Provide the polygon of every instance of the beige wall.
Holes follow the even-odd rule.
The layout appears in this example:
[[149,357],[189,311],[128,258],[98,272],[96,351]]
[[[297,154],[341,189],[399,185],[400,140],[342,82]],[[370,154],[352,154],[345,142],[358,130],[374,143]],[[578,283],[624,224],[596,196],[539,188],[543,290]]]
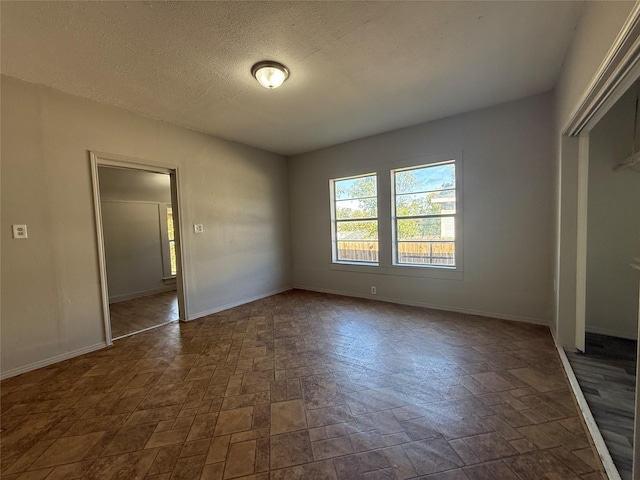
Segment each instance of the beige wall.
[[131,169],[107,167],[102,166],[98,168],[99,172],[100,194],[101,200],[114,201],[161,202],[159,203],[171,204],[171,189],[170,176],[167,174],[163,174]]
[[615,40],[635,3],[630,1],[612,1],[610,2],[585,2],[571,45],[566,55],[560,78],[555,91],[555,127],[557,188],[556,193],[556,251],[555,274],[557,290],[552,328],[559,344],[568,349],[575,350],[576,302],[576,271],[578,188],[578,148],[577,139],[562,137],[562,132],[580,105],[581,101],[597,71]]
[[[280,156],[237,144],[2,76],[1,83],[2,107],[2,204],[1,257],[2,261],[1,354],[3,376],[105,345],[104,329],[102,316],[90,169],[88,151],[92,150],[128,156],[178,166],[181,176],[187,310],[190,318],[287,288],[291,285],[290,267],[288,183],[287,164]],[[11,240],[10,224],[25,223],[29,229],[29,240]],[[194,235],[192,223],[204,223],[205,233]]]
[[635,1],[586,1],[570,46],[565,57],[561,74],[556,89],[556,116],[559,126],[563,128],[577,109],[581,100],[593,78],[634,6]]
[[[553,179],[552,120],[552,95],[544,94],[482,110],[383,134],[290,158],[290,172],[294,285],[305,288],[368,297],[372,284],[378,288],[376,298],[543,323],[551,321],[552,279]],[[436,270],[412,269],[431,277],[405,276],[403,267],[344,269],[331,268],[329,179],[378,171],[381,249],[385,249],[383,239],[390,238],[389,199],[389,169],[424,163],[428,160],[447,159],[452,157],[463,161],[463,255],[464,271],[458,275]],[[390,252],[384,253],[390,261]]]
[[165,284],[163,266],[163,248],[160,225],[161,217],[158,203],[145,202],[122,202],[102,201],[101,206],[109,302],[111,303],[176,289],[175,281],[170,285]]
[[[614,171],[613,167],[632,154],[632,148],[637,86],[633,86],[613,107],[590,133],[587,244],[587,278],[586,329],[590,332],[633,339],[637,338],[638,324],[638,274],[630,266],[634,257],[640,256],[640,172],[629,168]],[[640,142],[636,148],[640,150]]]
[[108,294],[110,303],[176,289],[176,282],[162,279],[169,276],[169,249],[168,240],[162,241],[162,236],[167,240],[166,215],[166,205],[171,205],[171,188],[170,175],[130,169],[105,167],[98,167],[104,244],[107,273]]

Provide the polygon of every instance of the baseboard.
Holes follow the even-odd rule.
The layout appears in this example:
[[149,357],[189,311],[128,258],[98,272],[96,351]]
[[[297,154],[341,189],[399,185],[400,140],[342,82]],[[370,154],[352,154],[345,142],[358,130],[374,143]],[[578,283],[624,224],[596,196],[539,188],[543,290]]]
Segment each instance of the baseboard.
[[351,297],[360,298],[404,305],[420,307],[453,312],[499,319],[533,324],[545,326],[550,328],[550,321],[546,320],[527,317],[523,317],[476,310],[421,302],[408,301],[389,297],[384,297],[376,295],[360,295],[348,292],[297,285],[293,285],[295,289],[305,290]]
[[274,295],[286,292],[291,290],[295,287],[289,286],[276,290],[272,291],[252,297],[246,298],[241,300],[217,307],[201,312],[194,314],[188,316],[187,320],[189,321],[204,317],[210,315],[232,308],[242,305]]
[[617,470],[601,433],[597,426],[574,372],[567,357],[566,353],[562,347],[556,346],[564,369],[584,420],[593,440],[596,449],[609,480],[621,480],[620,474]]
[[109,298],[109,304],[117,303],[138,298],[176,290],[177,288],[175,283],[156,288],[155,289],[136,292],[114,296]]
[[106,341],[101,343],[86,347],[70,352],[69,352],[36,362],[30,364],[25,366],[19,367],[0,373],[0,380],[16,376],[34,370],[76,357],[88,353],[107,347]]
[[612,329],[591,326],[587,325],[585,330],[589,333],[593,333],[608,336],[627,339],[633,340],[637,340],[637,331],[634,335],[634,333],[625,332]]

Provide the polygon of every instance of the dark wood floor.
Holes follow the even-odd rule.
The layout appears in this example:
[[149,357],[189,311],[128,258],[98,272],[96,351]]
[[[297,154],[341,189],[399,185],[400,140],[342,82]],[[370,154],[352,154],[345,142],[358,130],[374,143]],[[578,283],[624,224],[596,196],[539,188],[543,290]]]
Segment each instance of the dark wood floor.
[[110,304],[110,315],[112,338],[115,339],[153,327],[174,321],[179,320],[179,315],[176,291],[173,291],[147,296],[116,303]]
[[592,448],[548,327],[295,290],[185,323],[176,322],[116,341],[114,346],[1,381],[0,437],[2,480],[57,479],[113,480],[117,479],[364,480],[603,480],[602,469]]
[[637,341],[586,333],[586,354],[568,353],[569,360],[595,420],[623,480],[632,479],[633,433],[633,426],[635,402],[636,358]]

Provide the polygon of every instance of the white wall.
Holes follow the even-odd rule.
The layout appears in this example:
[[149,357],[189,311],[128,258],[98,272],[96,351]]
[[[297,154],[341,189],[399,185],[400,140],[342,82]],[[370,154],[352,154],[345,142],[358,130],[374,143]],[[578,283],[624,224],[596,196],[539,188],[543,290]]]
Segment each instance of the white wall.
[[[294,284],[299,287],[366,297],[372,284],[378,288],[376,298],[543,323],[551,321],[552,280],[553,178],[552,123],[552,95],[544,94],[482,110],[383,134],[290,158],[290,171]],[[378,273],[375,267],[360,267],[361,272],[331,268],[329,180],[333,178],[378,171],[380,197],[388,200],[379,202],[381,239],[390,237],[390,219],[383,213],[388,211],[389,169],[423,163],[428,159],[448,159],[452,155],[459,160],[463,152],[463,271],[460,275],[432,272],[437,278],[402,276],[398,267],[389,274]],[[390,247],[385,254],[390,264]]]
[[[104,345],[105,339],[101,306],[97,250],[88,151],[92,150],[128,156],[179,167],[182,184],[182,218],[184,229],[185,272],[187,312],[190,318],[291,287],[289,234],[288,179],[286,160],[280,156],[217,138],[30,84],[2,75],[1,82],[2,105],[1,252],[2,299],[1,372],[6,376]],[[30,234],[28,240],[11,240],[10,224],[27,223]],[[194,223],[204,223],[205,232],[196,236],[190,226]]]
[[[640,255],[640,172],[628,168],[614,171],[613,167],[632,153],[632,145],[637,87],[633,86],[602,119],[590,133],[587,245],[587,284],[586,329],[590,332],[633,339],[637,338],[638,324],[638,274],[630,266],[633,258]],[[640,141],[635,148],[640,149]]]
[[555,92],[555,129],[557,190],[556,195],[555,229],[556,247],[555,277],[557,284],[557,290],[552,328],[559,344],[568,349],[575,350],[576,300],[576,265],[578,194],[578,147],[576,138],[562,137],[562,132],[578,107],[592,80],[616,38],[635,3],[631,1],[613,1],[609,2],[585,2],[572,42],[566,55],[561,74]]

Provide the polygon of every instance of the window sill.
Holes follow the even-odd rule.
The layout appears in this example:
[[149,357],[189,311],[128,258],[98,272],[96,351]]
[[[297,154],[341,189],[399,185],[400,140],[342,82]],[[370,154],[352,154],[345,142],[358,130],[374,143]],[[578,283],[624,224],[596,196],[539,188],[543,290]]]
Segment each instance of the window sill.
[[330,270],[381,275],[423,278],[430,278],[448,280],[463,280],[463,270],[459,267],[441,267],[425,265],[416,266],[402,265],[391,265],[383,266],[376,264],[351,263],[345,262],[335,263],[333,262],[329,264]]
[[351,261],[335,261],[331,264],[338,265],[360,266],[369,267],[378,267],[380,263],[374,262],[373,262]]

